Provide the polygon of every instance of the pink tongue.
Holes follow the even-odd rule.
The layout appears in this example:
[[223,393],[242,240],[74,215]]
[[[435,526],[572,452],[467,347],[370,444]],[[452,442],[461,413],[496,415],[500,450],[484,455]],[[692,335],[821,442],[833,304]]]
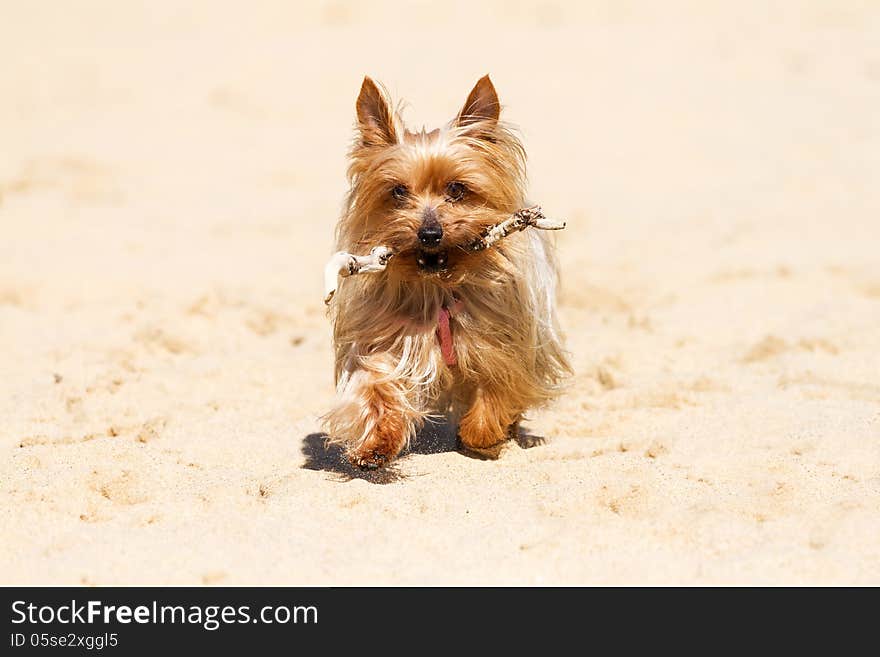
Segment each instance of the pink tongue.
[[441,307],[438,314],[438,327],[437,332],[440,343],[441,351],[445,363],[449,366],[453,366],[457,364],[457,360],[453,345],[450,324],[450,316],[447,308]]

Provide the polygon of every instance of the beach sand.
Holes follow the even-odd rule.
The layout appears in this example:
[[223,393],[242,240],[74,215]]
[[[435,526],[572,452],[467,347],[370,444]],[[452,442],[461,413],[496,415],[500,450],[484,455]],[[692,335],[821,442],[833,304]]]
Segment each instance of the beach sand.
[[[380,3],[174,3],[105,2],[5,3],[0,38],[0,583],[13,584],[880,584],[880,41],[880,7],[855,2],[727,3],[471,3],[415,4],[404,10]],[[345,189],[345,158],[360,80],[368,73],[408,101],[407,120],[432,127],[453,117],[478,77],[491,73],[509,120],[519,126],[529,155],[531,199],[570,224],[557,238],[562,271],[561,318],[576,371],[566,395],[525,422],[529,434],[492,462],[458,454],[449,428],[434,427],[389,472],[364,478],[324,449],[318,418],[333,401],[331,335],[322,302],[321,275]]]

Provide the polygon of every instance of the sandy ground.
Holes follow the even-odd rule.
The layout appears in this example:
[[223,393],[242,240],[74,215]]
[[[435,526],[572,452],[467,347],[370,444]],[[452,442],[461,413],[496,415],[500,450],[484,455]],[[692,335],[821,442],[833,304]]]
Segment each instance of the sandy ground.
[[[3,2],[0,28],[0,583],[291,584],[880,583],[880,35],[880,7],[873,3],[804,3],[642,4],[415,3],[407,11],[372,3],[328,2],[297,10],[294,3],[99,3]],[[510,120],[520,125],[530,157],[531,197],[570,224],[558,241],[563,273],[561,313],[577,373],[565,398],[530,417],[531,445],[511,445],[495,463],[457,454],[449,432],[431,431],[388,477],[356,478],[322,445],[317,418],[332,401],[331,351],[319,280],[344,188],[344,160],[360,78],[367,72],[410,101],[407,119],[432,126],[453,116],[478,76],[491,72]]]

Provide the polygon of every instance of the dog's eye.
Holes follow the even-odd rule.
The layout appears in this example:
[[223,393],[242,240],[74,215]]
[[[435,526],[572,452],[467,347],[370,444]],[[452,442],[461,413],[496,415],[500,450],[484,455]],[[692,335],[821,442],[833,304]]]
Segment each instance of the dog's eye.
[[390,193],[393,199],[399,202],[404,200],[408,197],[409,193],[408,188],[402,184],[398,184],[392,188]]
[[466,186],[462,183],[455,181],[448,183],[446,190],[447,196],[450,201],[458,201],[463,198],[467,190]]

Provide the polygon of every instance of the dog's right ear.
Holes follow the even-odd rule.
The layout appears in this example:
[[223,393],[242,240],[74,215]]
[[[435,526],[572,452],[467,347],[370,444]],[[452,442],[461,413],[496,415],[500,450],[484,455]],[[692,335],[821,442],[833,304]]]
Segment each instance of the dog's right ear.
[[363,146],[388,146],[397,142],[397,138],[394,123],[394,117],[388,102],[387,94],[369,77],[365,76],[356,104],[358,124],[360,131]]

